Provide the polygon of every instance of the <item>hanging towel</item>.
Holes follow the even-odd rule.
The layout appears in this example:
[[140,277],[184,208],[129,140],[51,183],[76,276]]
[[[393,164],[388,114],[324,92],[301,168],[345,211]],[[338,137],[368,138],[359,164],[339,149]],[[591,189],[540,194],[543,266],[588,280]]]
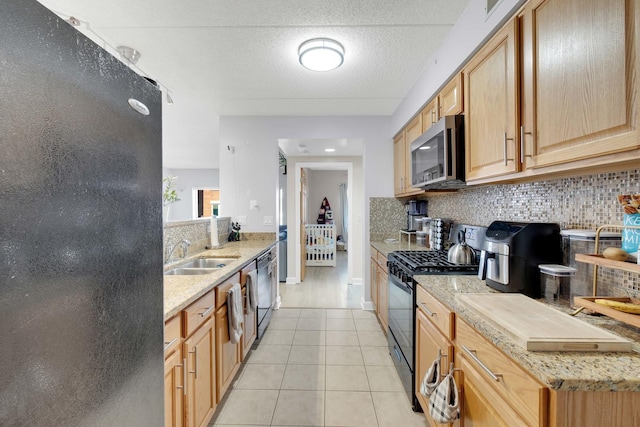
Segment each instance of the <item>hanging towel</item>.
[[437,357],[432,363],[430,367],[426,373],[422,381],[420,389],[420,393],[425,397],[429,397],[437,387],[440,381],[440,357]]
[[441,423],[449,423],[458,419],[460,414],[458,392],[458,388],[452,373],[449,373],[442,381],[431,395],[429,402],[429,412],[434,421]]
[[257,270],[253,270],[248,273],[247,278],[246,288],[247,296],[247,312],[251,313],[256,311],[258,303],[257,286]]
[[230,341],[234,344],[238,342],[243,333],[242,326],[244,316],[243,312],[241,288],[239,283],[235,283],[227,292],[227,305],[228,325]]

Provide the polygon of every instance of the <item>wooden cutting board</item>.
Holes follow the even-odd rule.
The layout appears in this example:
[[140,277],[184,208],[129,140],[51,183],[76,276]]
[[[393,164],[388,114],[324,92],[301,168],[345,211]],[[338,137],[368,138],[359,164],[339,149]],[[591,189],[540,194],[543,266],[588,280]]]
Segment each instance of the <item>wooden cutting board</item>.
[[518,344],[528,351],[586,351],[605,352],[612,351],[627,352],[632,351],[630,341],[578,319],[524,295],[505,293],[501,294],[489,293],[483,294],[457,294],[459,301],[466,305],[509,336]]

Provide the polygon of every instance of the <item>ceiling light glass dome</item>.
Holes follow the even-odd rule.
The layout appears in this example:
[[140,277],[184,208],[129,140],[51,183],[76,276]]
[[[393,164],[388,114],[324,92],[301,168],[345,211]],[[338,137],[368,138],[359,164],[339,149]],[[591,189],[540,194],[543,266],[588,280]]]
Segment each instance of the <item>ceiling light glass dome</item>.
[[326,38],[317,38],[306,41],[299,46],[299,62],[306,68],[313,71],[329,71],[337,68],[342,65],[344,58],[344,48],[341,44],[334,40]]

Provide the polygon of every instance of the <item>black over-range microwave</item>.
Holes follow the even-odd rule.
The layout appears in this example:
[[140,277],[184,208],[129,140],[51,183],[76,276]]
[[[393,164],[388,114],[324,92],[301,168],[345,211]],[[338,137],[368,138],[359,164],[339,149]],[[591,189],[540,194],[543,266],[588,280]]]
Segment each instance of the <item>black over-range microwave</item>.
[[464,116],[460,115],[443,117],[423,134],[411,143],[411,181],[412,187],[427,189],[452,188],[460,188],[465,186],[464,139]]

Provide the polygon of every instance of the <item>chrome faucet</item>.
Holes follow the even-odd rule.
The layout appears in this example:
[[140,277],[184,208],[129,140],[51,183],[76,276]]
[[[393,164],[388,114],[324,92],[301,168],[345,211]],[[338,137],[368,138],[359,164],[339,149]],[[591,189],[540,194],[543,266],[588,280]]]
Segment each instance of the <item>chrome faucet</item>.
[[182,247],[182,254],[181,258],[186,258],[188,255],[188,249],[191,243],[190,241],[185,239],[180,241],[175,245],[173,245],[171,239],[168,239],[166,245],[166,252],[165,263],[167,263],[171,258],[173,254],[178,247]]

